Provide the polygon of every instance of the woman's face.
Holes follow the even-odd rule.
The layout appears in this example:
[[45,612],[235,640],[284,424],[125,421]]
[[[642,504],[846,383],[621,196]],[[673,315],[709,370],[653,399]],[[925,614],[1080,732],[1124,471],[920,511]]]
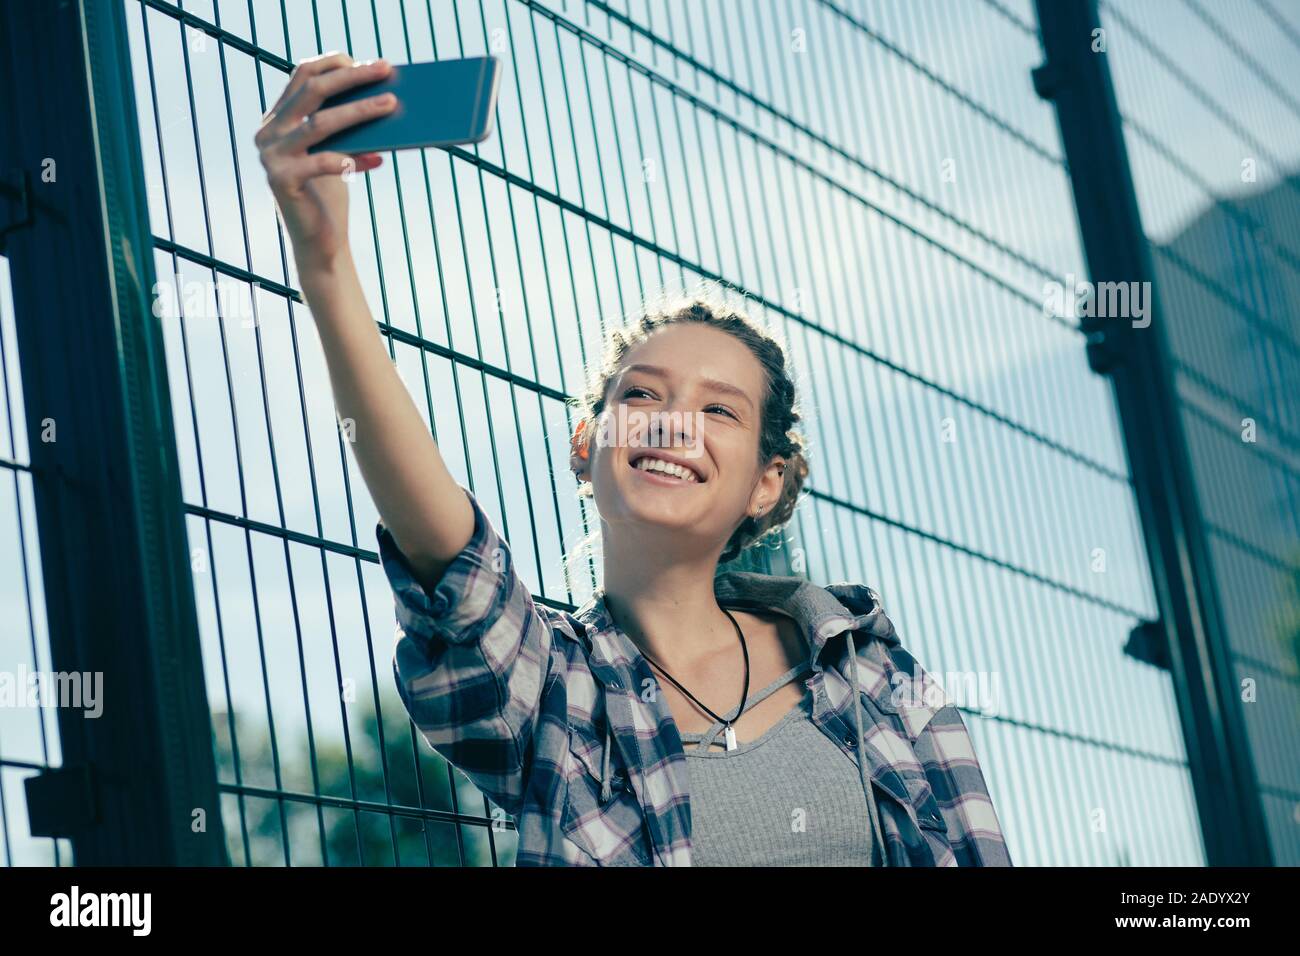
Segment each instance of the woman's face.
[[612,529],[671,531],[671,535],[652,535],[648,545],[687,542],[701,549],[716,544],[719,552],[744,516],[762,505],[770,511],[780,491],[779,461],[766,469],[758,464],[764,373],[759,362],[745,345],[729,334],[704,325],[687,323],[664,327],[627,353],[621,371],[610,381],[605,410],[589,440],[589,458],[584,462],[602,522]]

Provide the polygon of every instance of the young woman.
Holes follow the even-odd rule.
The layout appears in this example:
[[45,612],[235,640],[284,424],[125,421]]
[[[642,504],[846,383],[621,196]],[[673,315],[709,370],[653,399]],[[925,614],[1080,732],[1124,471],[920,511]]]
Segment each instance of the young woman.
[[[645,314],[615,333],[580,405],[569,466],[599,512],[603,580],[591,601],[572,614],[536,604],[475,495],[455,481],[386,353],[348,250],[345,156],[305,150],[334,131],[392,110],[392,100],[377,96],[319,111],[326,96],[385,76],[389,66],[332,53],[300,64],[255,138],[292,243],[302,287],[318,328],[339,416],[355,422],[354,454],[380,514],[376,537],[400,623],[393,667],[401,697],[423,737],[518,823],[518,865],[1011,865],[1002,832],[961,714],[903,648],[874,591],[857,584],[817,586],[800,578],[741,572],[717,574],[717,567],[790,519],[807,474],[793,381],[780,343],[746,316],[701,298]],[[349,161],[360,172],[381,164],[373,153]]]

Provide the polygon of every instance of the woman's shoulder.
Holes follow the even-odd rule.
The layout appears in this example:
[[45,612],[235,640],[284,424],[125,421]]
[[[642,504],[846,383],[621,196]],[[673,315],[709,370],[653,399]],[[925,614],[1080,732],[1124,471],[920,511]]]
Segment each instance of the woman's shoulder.
[[877,638],[888,645],[901,646],[901,641],[891,620],[885,610],[880,594],[873,588],[861,583],[849,582],[835,582],[822,587],[854,614],[863,619],[856,629],[867,631],[872,637]]
[[[879,592],[865,584],[850,582],[837,582],[824,587],[856,616],[853,646],[863,691],[885,712],[905,717],[910,736],[914,736],[939,711],[951,703],[935,673],[927,670],[905,644],[888,613]],[[849,671],[848,648],[844,647],[844,660],[837,663],[837,669],[843,675]]]
[[584,621],[583,608],[571,609],[541,601],[534,601],[537,612],[550,629],[557,645],[566,645],[572,650],[590,650],[590,620]]
[[536,602],[537,612],[549,627],[552,635],[552,661],[561,661],[567,673],[578,672],[585,676],[590,674],[592,668],[603,662],[616,668],[625,666],[626,646],[615,637],[617,631],[606,607],[598,592],[579,606],[563,606],[541,601]]

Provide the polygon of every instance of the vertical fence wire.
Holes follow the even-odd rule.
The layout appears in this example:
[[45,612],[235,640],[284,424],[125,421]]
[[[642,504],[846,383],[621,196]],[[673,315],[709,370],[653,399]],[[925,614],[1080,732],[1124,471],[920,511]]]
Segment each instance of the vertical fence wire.
[[598,525],[567,474],[568,409],[607,328],[620,326],[648,294],[710,280],[787,340],[799,376],[814,464],[808,493],[774,562],[820,582],[859,580],[880,591],[905,643],[963,706],[1018,864],[1199,864],[1204,858],[1168,674],[1123,652],[1130,629],[1155,615],[1150,581],[1109,387],[1087,368],[1077,317],[1044,305],[1044,287],[1085,275],[1053,116],[1027,82],[1041,52],[1026,2],[553,2],[501,0],[274,3],[127,0],[136,89],[164,326],[231,858],[246,865],[509,864],[516,840],[511,822],[416,737],[391,680],[392,602],[374,553],[374,512],[334,413],[323,360],[251,138],[297,60],[331,49],[403,62],[493,53],[505,66],[493,137],[476,147],[400,152],[350,185],[353,249],[381,334],[452,470],[488,508],[539,602],[572,609],[591,594],[593,563],[577,579],[563,572],[565,552]]

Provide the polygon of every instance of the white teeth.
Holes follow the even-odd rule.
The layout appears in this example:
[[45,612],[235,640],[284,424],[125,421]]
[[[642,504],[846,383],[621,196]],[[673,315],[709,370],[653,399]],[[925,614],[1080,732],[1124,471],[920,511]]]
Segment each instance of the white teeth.
[[688,482],[696,482],[698,479],[692,470],[683,466],[647,456],[639,459],[633,464],[638,470],[653,471],[673,476]]

